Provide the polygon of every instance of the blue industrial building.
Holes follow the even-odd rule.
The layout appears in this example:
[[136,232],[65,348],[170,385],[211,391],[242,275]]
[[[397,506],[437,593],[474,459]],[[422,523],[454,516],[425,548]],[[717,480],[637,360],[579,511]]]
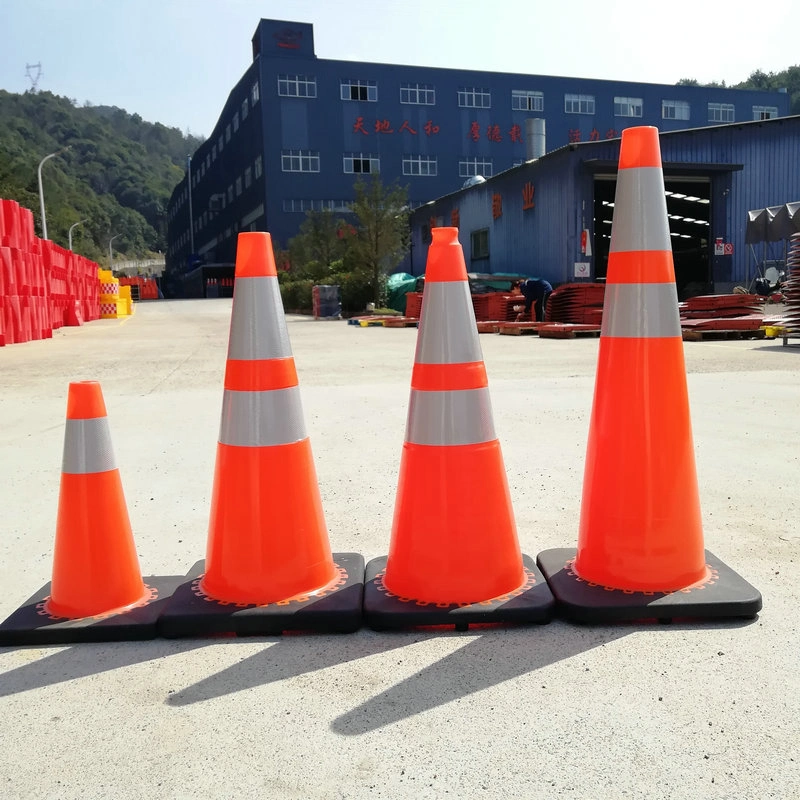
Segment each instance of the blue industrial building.
[[[606,276],[620,139],[608,141],[569,144],[476,185],[449,194],[413,211],[410,266],[412,274],[424,273],[431,226],[457,225],[469,272],[484,273],[520,273],[545,277],[554,285],[575,280],[598,280]],[[766,254],[779,261],[783,256],[784,241],[752,249],[744,242],[749,211],[800,200],[800,115],[764,121],[718,126],[659,134],[678,291],[682,295],[728,292],[735,284],[749,284]]]
[[[622,128],[647,123],[668,131],[786,117],[790,109],[788,93],[650,84],[341,61],[315,57],[312,24],[261,19],[252,40],[253,62],[229,95],[213,132],[191,157],[184,180],[176,187],[168,207],[167,269],[180,274],[193,267],[234,261],[237,232],[249,230],[269,230],[278,246],[285,247],[310,209],[329,209],[345,214],[353,197],[353,182],[361,175],[379,172],[386,184],[396,179],[407,187],[412,208],[457,190],[472,176],[495,176],[528,160],[568,146],[592,143],[598,152],[612,153]],[[559,214],[574,217],[573,206],[563,205]]]

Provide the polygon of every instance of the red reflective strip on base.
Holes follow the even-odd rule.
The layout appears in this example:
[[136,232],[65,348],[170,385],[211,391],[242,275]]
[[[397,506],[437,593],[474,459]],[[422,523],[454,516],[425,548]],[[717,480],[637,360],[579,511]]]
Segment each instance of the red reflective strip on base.
[[294,359],[289,357],[284,359],[252,360],[239,360],[231,359],[227,361],[224,385],[225,389],[236,391],[261,391],[281,389],[298,386],[298,379]]
[[412,374],[411,387],[418,390],[427,391],[442,391],[474,389],[488,387],[488,381],[484,361],[471,363],[442,364],[415,363]]
[[606,284],[620,283],[675,283],[675,277],[672,251],[631,251],[629,252],[610,252],[609,257]]

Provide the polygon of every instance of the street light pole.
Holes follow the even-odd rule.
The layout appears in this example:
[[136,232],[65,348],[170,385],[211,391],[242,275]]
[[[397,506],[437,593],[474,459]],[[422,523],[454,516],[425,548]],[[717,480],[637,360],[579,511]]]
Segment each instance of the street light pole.
[[70,226],[68,233],[68,249],[72,252],[72,232],[75,227],[89,220],[88,219],[84,219],[77,222]]
[[59,150],[44,157],[40,162],[37,170],[41,217],[42,233],[42,238],[46,240],[48,238],[46,220],[44,199],[42,179],[42,165],[48,160],[70,149],[70,145]]
[[112,237],[109,241],[109,270],[113,269],[112,268],[112,243],[115,239],[120,237],[123,234],[117,234]]

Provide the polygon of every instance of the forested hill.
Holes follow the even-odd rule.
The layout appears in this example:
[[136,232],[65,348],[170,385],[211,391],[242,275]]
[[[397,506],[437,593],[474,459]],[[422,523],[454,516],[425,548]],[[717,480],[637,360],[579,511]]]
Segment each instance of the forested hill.
[[73,250],[96,261],[107,260],[109,237],[120,233],[112,246],[126,258],[135,258],[166,250],[166,205],[175,186],[183,177],[187,155],[193,153],[203,139],[184,135],[180,130],[149,122],[114,106],[76,106],[72,100],[47,92],[15,94],[0,90],[0,198],[13,199],[34,212],[37,236],[41,233],[37,173],[40,159],[69,145],[70,149],[47,161],[42,168],[48,238],[67,247],[69,226],[83,219],[88,220],[73,230]]

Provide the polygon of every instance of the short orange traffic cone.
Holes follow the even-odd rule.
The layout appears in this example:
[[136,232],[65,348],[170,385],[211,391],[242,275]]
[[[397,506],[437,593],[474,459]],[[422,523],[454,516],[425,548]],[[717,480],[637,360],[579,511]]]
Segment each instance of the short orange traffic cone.
[[206,559],[194,567],[193,580],[180,587],[160,621],[163,635],[176,636],[216,632],[271,634],[291,629],[350,631],[360,626],[364,563],[360,554],[331,554],[309,439],[306,433],[295,366],[288,335],[269,233],[244,233],[239,235],[221,425],[217,451]]
[[583,622],[645,618],[753,616],[761,609],[761,594],[704,549],[680,322],[657,128],[640,127],[624,130],[622,138],[593,408],[590,422],[577,553],[560,549],[541,552],[537,558],[564,615]]
[[449,623],[461,629],[478,622],[548,622],[554,600],[531,558],[521,555],[499,441],[495,433],[486,373],[479,341],[464,260],[456,228],[435,228],[428,258],[405,438],[401,461],[389,557],[374,559],[367,566],[364,607],[367,624],[378,629]]
[[142,579],[120,477],[112,447],[106,408],[100,385],[93,380],[69,384],[62,472],[58,509],[52,581],[0,626],[0,643],[53,643],[154,638],[161,601],[171,592],[177,582],[171,578]]

